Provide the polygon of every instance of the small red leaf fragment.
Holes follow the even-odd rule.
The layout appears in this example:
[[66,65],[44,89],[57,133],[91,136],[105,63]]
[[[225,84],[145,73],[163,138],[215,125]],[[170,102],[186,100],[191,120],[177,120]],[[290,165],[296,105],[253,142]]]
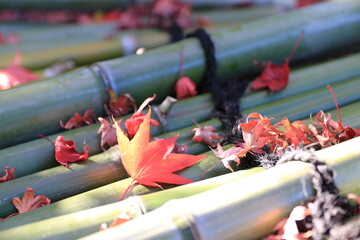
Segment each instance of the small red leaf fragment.
[[67,141],[63,141],[66,139],[62,136],[58,136],[55,141],[55,143],[46,137],[41,135],[39,135],[39,136],[44,138],[49,141],[54,145],[55,149],[55,158],[59,163],[67,168],[68,168],[68,163],[71,162],[71,163],[80,161],[84,160],[88,158],[89,150],[88,146],[84,143],[84,152],[80,153],[76,150],[76,146],[75,142],[71,140]]
[[213,147],[215,147],[217,143],[216,140],[218,140],[222,138],[215,132],[213,131],[217,130],[213,127],[211,126],[206,126],[202,127],[199,125],[198,127],[193,129],[193,130],[191,131],[195,133],[192,139],[193,141],[198,142],[204,142],[210,146]]
[[113,228],[122,224],[131,220],[131,217],[128,212],[122,211],[114,220],[110,226],[108,228],[106,223],[103,223],[100,228],[100,231],[102,231],[106,230],[110,228]]
[[108,115],[115,117],[118,117],[126,114],[136,107],[134,100],[131,96],[130,94],[124,94],[119,96],[119,97],[115,94],[113,90],[109,89],[108,90],[110,97],[109,104]]
[[8,166],[6,166],[6,167],[2,169],[5,171],[5,175],[2,177],[0,177],[0,183],[6,182],[11,180],[15,179],[14,172],[15,172],[15,168],[12,168]]
[[3,90],[11,88],[22,84],[40,79],[40,77],[34,73],[26,69],[19,66],[20,64],[20,54],[21,53],[17,52],[14,59],[12,64],[6,68],[2,70],[0,70],[0,90]]
[[104,152],[106,150],[104,146],[107,144],[109,147],[113,146],[117,144],[117,140],[115,124],[120,125],[121,120],[117,121],[113,124],[110,124],[107,120],[100,117],[98,119],[101,124],[100,129],[99,127],[98,134],[102,135],[101,136],[101,147]]
[[193,96],[197,95],[197,92],[195,83],[188,77],[182,77],[178,79],[175,86],[176,96],[176,97],[178,100],[187,98]]
[[[150,121],[151,109],[150,109],[140,125],[138,130],[134,137],[130,140],[123,132],[120,127],[116,126],[119,149],[122,162],[127,172],[133,180],[131,183],[132,185],[135,181],[141,184],[151,186],[162,187],[157,183],[182,184],[192,183],[192,181],[179,175],[172,173],[193,165],[205,157],[206,155],[197,156],[184,154],[172,153],[176,141],[179,136],[176,136],[166,139],[157,140],[150,142]],[[121,200],[126,192],[125,190],[120,198]]]
[[193,96],[195,96],[197,93],[196,86],[194,82],[188,77],[185,77],[183,71],[184,56],[183,55],[184,48],[182,45],[180,52],[180,77],[177,81],[175,85],[176,98],[179,100]]
[[50,199],[43,195],[39,195],[34,198],[34,190],[31,188],[26,188],[26,191],[22,198],[23,199],[15,198],[12,201],[14,205],[18,210],[20,214],[31,211],[38,208],[45,206],[50,204]]
[[[128,119],[125,122],[125,126],[128,132],[128,136],[131,140],[134,137],[138,130],[140,125],[143,121],[145,117],[145,115],[141,113],[144,109],[149,103],[150,102],[154,100],[156,96],[156,94],[154,94],[153,97],[150,97],[145,100],[141,105],[137,111]],[[159,122],[158,121],[154,119],[150,119],[150,124],[154,126],[158,126],[159,124]]]
[[67,121],[65,125],[60,120],[60,125],[65,129],[69,129],[81,127],[83,124],[84,123],[89,125],[96,121],[96,115],[93,113],[94,109],[90,109],[85,111],[84,116],[78,113],[75,113],[73,117],[72,117]]

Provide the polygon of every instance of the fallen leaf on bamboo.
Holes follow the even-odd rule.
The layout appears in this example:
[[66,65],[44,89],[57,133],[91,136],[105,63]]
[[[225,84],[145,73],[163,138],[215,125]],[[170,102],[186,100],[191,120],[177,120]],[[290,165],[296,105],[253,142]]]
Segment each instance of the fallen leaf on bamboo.
[[119,96],[119,97],[115,94],[113,90],[109,89],[108,90],[110,97],[110,98],[108,106],[107,113],[109,116],[118,117],[127,114],[131,111],[136,108],[136,106],[134,100],[131,96],[130,94],[124,94]]
[[40,79],[40,77],[34,73],[22,67],[20,67],[20,59],[21,57],[19,52],[17,52],[13,61],[10,66],[2,70],[0,70],[0,90],[4,90],[7,89],[23,84]]
[[151,108],[145,117],[133,139],[129,140],[128,138],[118,126],[116,126],[119,149],[122,162],[127,172],[133,180],[128,187],[123,193],[120,198],[121,200],[128,190],[130,186],[136,182],[143,185],[161,187],[158,183],[181,184],[186,184],[194,181],[172,173],[193,165],[205,157],[207,155],[200,155],[198,156],[192,155],[171,153],[174,148],[175,141],[177,140],[178,136],[176,136],[166,139],[157,140],[150,142],[150,122]]
[[246,151],[246,149],[242,149],[244,148],[234,146],[226,150],[225,151],[219,143],[217,146],[217,151],[216,151],[213,149],[211,149],[215,155],[216,156],[220,158],[224,166],[233,172],[234,172],[233,168],[230,166],[229,162],[232,161],[236,162],[237,166],[238,165],[240,164],[240,160],[238,156],[239,155],[243,156],[244,154],[242,153]]
[[72,117],[67,121],[65,125],[60,120],[60,124],[62,128],[67,129],[71,129],[81,127],[84,123],[89,125],[96,121],[96,115],[93,113],[94,109],[88,109],[90,110],[86,110],[83,116],[81,114],[77,113],[75,113],[73,117]]
[[188,77],[184,76],[183,69],[184,58],[183,54],[184,48],[182,45],[180,52],[180,77],[177,81],[175,85],[176,98],[179,100],[193,96],[195,96],[197,93],[196,86],[194,82]]
[[192,139],[193,141],[198,142],[204,142],[210,146],[213,147],[215,147],[218,141],[216,141],[221,139],[221,137],[215,132],[213,131],[217,130],[213,127],[211,126],[207,126],[201,127],[199,124],[198,127],[193,129],[193,130],[191,131],[195,133]]
[[256,153],[265,153],[263,147],[267,146],[268,153],[272,153],[276,152],[280,153],[287,145],[286,141],[283,140],[283,132],[275,128],[271,123],[271,117],[270,119],[261,115],[257,113],[252,113],[247,116],[246,123],[241,123],[240,126],[243,135],[244,143],[238,143],[239,146],[249,151]]
[[4,221],[8,219],[9,217],[27,212],[31,211],[36,209],[50,204],[51,200],[45,196],[43,195],[39,195],[35,197],[34,196],[34,190],[31,188],[26,188],[26,191],[21,199],[17,197],[13,198],[12,202],[15,207],[18,211],[18,213],[14,213],[10,215],[4,219],[0,219],[0,220]]
[[307,121],[298,121],[290,122],[286,117],[282,119],[282,120],[275,124],[275,126],[285,127],[285,140],[289,142],[288,143],[289,145],[293,145],[294,148],[297,148],[302,142],[305,146],[306,145],[310,143],[309,136],[311,133],[307,126],[303,124]]
[[0,178],[0,183],[6,182],[11,180],[15,179],[14,172],[15,172],[15,168],[14,168],[7,166],[6,167],[2,169],[5,171],[5,175],[1,177]]
[[[252,89],[256,89],[267,88],[272,91],[278,91],[284,88],[288,85],[289,79],[290,70],[289,63],[291,58],[295,52],[301,40],[303,35],[303,31],[302,31],[293,49],[288,58],[285,59],[285,63],[282,65],[275,64],[271,62],[264,62],[262,67],[264,68],[260,76],[255,79],[251,86]],[[256,60],[254,64],[259,65]]]
[[31,211],[38,208],[45,206],[50,204],[50,199],[43,195],[39,195],[34,198],[34,190],[31,188],[27,188],[25,193],[22,198],[23,199],[15,198],[12,201],[14,205],[18,210],[19,214]]
[[125,211],[122,211],[114,220],[110,226],[108,227],[106,223],[103,223],[100,228],[101,231],[108,230],[106,229],[113,228],[122,224],[131,220],[131,218],[130,214]]
[[[138,130],[140,125],[143,121],[145,117],[145,116],[142,112],[147,105],[156,98],[156,94],[154,94],[153,97],[150,97],[145,100],[141,105],[137,111],[128,119],[125,122],[125,126],[127,130],[129,139],[131,139],[134,137]],[[158,121],[154,119],[150,119],[150,124],[153,126],[159,126],[159,122]]]
[[67,168],[69,163],[72,163],[84,160],[88,158],[89,150],[88,146],[84,143],[84,152],[80,153],[76,150],[76,146],[75,142],[71,140],[65,141],[64,142],[65,138],[62,136],[58,136],[54,142],[45,136],[39,135],[39,136],[44,138],[53,144],[55,148],[55,158],[59,163]]
[[117,121],[113,124],[110,124],[106,119],[99,117],[98,119],[101,124],[100,129],[99,127],[98,134],[102,135],[101,136],[101,148],[104,152],[106,150],[104,145],[108,145],[110,147],[116,145],[117,143],[116,129],[115,125],[117,125],[119,126],[121,122],[121,120]]

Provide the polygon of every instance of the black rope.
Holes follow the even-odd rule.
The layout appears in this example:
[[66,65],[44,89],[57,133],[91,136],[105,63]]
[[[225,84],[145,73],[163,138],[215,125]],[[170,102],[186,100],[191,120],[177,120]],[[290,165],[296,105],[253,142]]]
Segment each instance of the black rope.
[[244,93],[247,86],[248,82],[240,82],[234,77],[216,77],[217,65],[215,53],[215,46],[209,34],[204,29],[200,28],[186,35],[186,38],[194,37],[198,39],[205,54],[205,68],[204,77],[199,87],[199,92],[211,91],[213,96],[215,105],[213,113],[213,116],[219,118],[223,123],[225,130],[225,135],[221,142],[222,145],[243,141],[242,137],[241,130],[237,127],[241,121],[242,116],[240,112],[240,104],[239,99]]
[[164,18],[163,16],[155,15],[155,16],[157,19],[157,25],[156,27],[160,30],[164,31],[168,33],[170,37],[170,43],[174,43],[183,40],[185,36],[184,31],[184,30],[177,22],[173,21],[169,24],[168,25],[164,24]]
[[213,79],[215,77],[217,70],[217,64],[215,54],[215,46],[210,36],[204,29],[200,28],[199,28],[194,31],[187,34],[186,33],[186,38],[197,38],[199,41],[204,53],[205,57],[205,70],[203,79],[199,87],[199,92],[205,92],[211,90],[212,83],[214,82]]
[[355,222],[351,221],[344,223],[346,219],[353,217],[359,214],[357,204],[351,204],[348,198],[340,195],[339,190],[336,185],[333,178],[334,174],[332,169],[314,155],[314,150],[292,150],[285,153],[279,161],[278,164],[288,161],[295,160],[312,164],[312,183],[316,192],[316,196],[313,209],[311,209],[312,225],[312,239],[316,240],[325,239],[355,239],[360,237],[359,217]]

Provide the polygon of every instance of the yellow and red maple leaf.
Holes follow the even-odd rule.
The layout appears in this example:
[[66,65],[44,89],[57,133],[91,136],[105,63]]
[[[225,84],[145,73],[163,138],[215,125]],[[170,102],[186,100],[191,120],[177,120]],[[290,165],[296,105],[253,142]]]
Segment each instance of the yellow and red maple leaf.
[[161,187],[158,183],[181,184],[186,184],[194,181],[173,173],[193,165],[205,157],[207,155],[201,155],[197,156],[193,155],[175,153],[171,153],[174,148],[178,136],[174,136],[168,139],[162,139],[149,142],[150,138],[150,118],[151,110],[149,110],[142,123],[140,124],[139,129],[131,141],[123,132],[120,127],[116,125],[118,143],[122,162],[127,172],[133,180],[132,183],[137,182],[137,183],[150,186]]

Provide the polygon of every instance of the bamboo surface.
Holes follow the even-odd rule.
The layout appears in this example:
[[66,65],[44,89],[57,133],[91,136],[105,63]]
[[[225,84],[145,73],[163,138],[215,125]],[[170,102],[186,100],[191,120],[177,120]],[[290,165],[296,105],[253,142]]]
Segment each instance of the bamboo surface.
[[[141,239],[194,239],[198,238],[207,240],[218,239],[260,239],[269,234],[276,223],[289,214],[293,207],[308,199],[313,193],[310,178],[311,167],[307,164],[299,162],[290,162],[245,178],[215,189],[187,198],[170,201],[160,208],[143,216],[106,231],[96,233],[81,239],[130,239],[134,238]],[[360,151],[358,147],[360,143],[359,137],[314,153],[332,167],[337,172],[336,183],[343,193],[360,193],[358,186],[360,179],[359,170],[360,172]]]
[[[278,118],[278,120],[284,116],[288,116],[291,120],[298,120],[301,118],[307,118],[311,113],[315,113],[320,110],[327,110],[333,107],[333,103],[331,96],[326,87],[327,84],[335,84],[334,88],[336,92],[341,92],[338,96],[341,106],[349,102],[356,100],[358,95],[356,90],[357,80],[352,84],[339,87],[336,83],[342,85],[346,82],[345,79],[360,75],[360,69],[357,64],[360,60],[360,54],[356,54],[350,56],[292,71],[289,84],[286,89],[272,94],[266,91],[248,91],[244,97],[240,100],[241,106],[241,111],[245,114],[256,112]],[[43,139],[38,139],[30,141],[0,150],[0,166],[11,166],[16,168],[15,176],[20,177],[58,165],[54,158],[54,150],[52,145]],[[209,94],[205,94],[189,99],[178,101],[169,112],[166,118],[167,126],[170,131],[170,135],[180,134],[180,136],[193,133],[191,131],[194,125],[192,119],[198,122],[206,121],[211,118],[211,114],[213,106],[212,99]],[[77,129],[66,131],[49,136],[54,141],[59,134],[69,139],[74,140],[80,148],[85,140],[90,149],[90,155],[96,154],[101,152],[100,143],[100,135],[96,134],[101,124],[94,124],[89,126],[85,126]],[[164,133],[164,129],[161,127],[152,128],[152,136]],[[215,128],[221,128],[221,124],[216,120]],[[154,112],[151,117],[157,119],[157,115]],[[287,103],[283,100],[288,98],[292,100]],[[127,119],[130,115],[121,118]],[[29,167],[29,161],[33,162]],[[179,130],[188,127],[189,129]],[[186,138],[191,139],[191,135]]]
[[[203,54],[196,39],[189,39],[178,43],[162,47],[146,52],[140,56],[130,56],[109,61],[101,62],[91,67],[91,72],[97,72],[96,76],[90,76],[85,80],[79,80],[78,71],[55,77],[50,80],[37,82],[4,91],[0,96],[0,102],[7,104],[0,107],[0,114],[5,117],[0,120],[0,124],[8,127],[0,132],[3,147],[11,145],[32,139],[38,134],[48,135],[59,130],[58,121],[67,119],[75,112],[82,112],[86,109],[94,108],[99,112],[103,112],[102,108],[98,108],[93,104],[84,105],[72,104],[87,91],[89,85],[100,95],[106,95],[106,89],[102,86],[100,76],[107,83],[107,87],[113,88],[118,95],[129,91],[138,103],[155,92],[158,94],[157,102],[169,94],[173,94],[173,88],[179,74],[179,57],[180,47],[184,46],[185,63],[184,70],[186,75],[192,78],[196,83],[200,82],[204,66]],[[360,21],[360,2],[352,0],[346,0],[346,4],[340,4],[336,1],[326,3],[257,21],[245,24],[212,34],[216,46],[219,69],[218,75],[222,76],[236,72],[241,75],[255,69],[251,60],[255,59],[259,61],[284,59],[290,52],[300,32],[304,30],[305,34],[294,59],[301,60],[353,44],[359,41]],[[71,86],[67,79],[77,79],[78,87],[72,96],[66,89]],[[48,119],[39,119],[40,113],[39,109],[47,109]],[[47,88],[46,94],[41,97],[34,93],[41,88]],[[31,112],[26,110],[29,104],[38,107]],[[96,86],[93,84],[84,84],[80,87],[82,82],[94,81],[98,82]],[[45,106],[52,105],[59,105],[59,108],[50,109]],[[335,28],[332,23],[335,18],[339,23]],[[97,103],[103,105],[106,101],[106,97]],[[16,112],[11,106],[17,105]],[[61,84],[65,88],[59,88],[57,84]],[[48,116],[56,116],[56,120],[52,118]],[[316,19],[317,25],[312,24]],[[277,26],[276,30],[270,26]],[[58,101],[65,98],[67,101]],[[38,126],[42,126],[40,132]]]
[[[250,175],[254,174],[263,170],[262,168],[256,168],[249,170],[239,171],[234,174],[227,174],[202,180],[196,175],[196,171],[188,169],[180,172],[183,175],[190,176],[193,180],[200,181],[195,183],[162,190],[155,188],[137,185],[130,190],[132,191],[125,196],[131,200],[121,200],[125,203],[116,203],[120,195],[131,181],[129,178],[74,196],[21,215],[15,216],[0,224],[0,231],[48,219],[49,222],[55,222],[59,219],[73,218],[67,214],[76,213],[71,216],[82,216],[79,220],[79,225],[74,226],[73,223],[71,228],[66,229],[61,226],[62,230],[55,230],[58,231],[68,232],[66,237],[77,237],[86,235],[81,231],[89,222],[83,218],[85,211],[95,216],[97,212],[102,212],[107,211],[107,215],[106,219],[101,217],[92,219],[93,224],[92,232],[97,232],[99,225],[103,222],[110,222],[118,215],[117,206],[126,205],[136,205],[136,209],[142,210],[138,214],[151,211],[161,206],[170,199],[187,197],[198,193],[203,192]],[[113,206],[112,209],[108,207],[109,204]],[[58,233],[49,233],[53,235],[58,235]],[[219,171],[215,169],[215,172]]]

